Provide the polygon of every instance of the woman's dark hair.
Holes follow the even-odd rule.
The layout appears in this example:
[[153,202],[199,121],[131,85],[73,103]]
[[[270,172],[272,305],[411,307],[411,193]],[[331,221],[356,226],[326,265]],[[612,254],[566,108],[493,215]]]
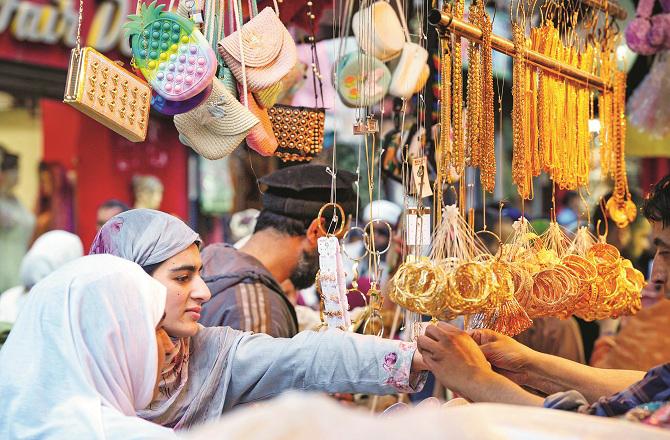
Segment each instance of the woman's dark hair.
[[658,182],[652,189],[645,201],[643,209],[643,214],[649,221],[656,222],[661,221],[664,227],[670,225],[670,175],[667,175]]
[[164,261],[162,262],[156,263],[144,266],[142,266],[142,268],[148,275],[153,276],[153,274],[158,267],[162,264],[164,263]]
[[290,236],[301,236],[306,234],[308,228],[311,223],[311,220],[301,220],[288,217],[271,212],[267,210],[263,209],[258,216],[255,227],[254,233],[267,229],[274,229],[277,231]]

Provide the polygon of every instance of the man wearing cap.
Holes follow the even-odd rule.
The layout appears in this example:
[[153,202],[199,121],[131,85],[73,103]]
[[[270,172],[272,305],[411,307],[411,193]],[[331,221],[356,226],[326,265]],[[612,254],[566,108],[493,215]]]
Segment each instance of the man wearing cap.
[[[323,218],[319,218],[320,209],[331,200],[331,185],[334,180],[323,165],[303,164],[282,169],[260,179],[260,183],[267,186],[263,194],[263,207],[259,214],[254,231],[247,242],[238,250],[226,244],[214,244],[206,247],[202,253],[204,279],[212,293],[212,299],[204,304],[200,322],[206,326],[229,326],[237,329],[264,333],[277,337],[291,337],[298,333],[298,324],[294,307],[284,294],[280,284],[289,279],[298,291],[314,284],[319,264],[317,240],[331,222],[332,210],[326,210]],[[336,201],[343,207],[346,214],[353,212],[355,201],[354,174],[344,171],[338,171],[335,179]]]

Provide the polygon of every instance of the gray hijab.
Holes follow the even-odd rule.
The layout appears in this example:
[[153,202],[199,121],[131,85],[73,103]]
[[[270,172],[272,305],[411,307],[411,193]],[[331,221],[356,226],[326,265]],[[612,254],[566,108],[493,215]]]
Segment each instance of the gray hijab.
[[194,243],[199,245],[201,241],[199,235],[181,220],[174,216],[159,211],[148,209],[134,209],[119,214],[108,220],[98,233],[90,249],[90,254],[111,254],[134,262],[143,267],[163,262],[184,250]]
[[[189,356],[185,356],[181,380],[176,380],[176,387],[164,395],[161,389],[161,395],[146,409],[138,412],[138,416],[161,425],[179,429],[187,428],[220,417],[223,411],[227,391],[231,378],[229,359],[233,358],[238,344],[242,337],[242,332],[226,327],[201,328],[194,337],[177,339],[174,344],[188,346]],[[133,261],[143,267],[163,262],[196,243],[200,245],[199,235],[178,218],[162,212],[148,209],[134,209],[116,215],[103,226],[95,239],[90,254],[108,253]]]

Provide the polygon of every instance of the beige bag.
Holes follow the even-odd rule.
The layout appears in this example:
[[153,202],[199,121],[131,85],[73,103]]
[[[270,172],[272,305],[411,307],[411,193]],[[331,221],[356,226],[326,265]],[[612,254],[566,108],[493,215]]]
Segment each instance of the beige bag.
[[399,11],[406,40],[403,46],[399,61],[392,75],[391,83],[389,87],[389,94],[398,97],[407,99],[411,97],[417,89],[423,87],[422,81],[425,76],[425,69],[428,58],[428,53],[426,49],[411,41],[409,32],[400,0],[396,0]]
[[399,56],[404,44],[405,40],[400,20],[393,8],[387,1],[382,0],[374,3],[367,8],[361,9],[353,15],[351,27],[359,45],[365,53],[385,62],[390,60]]
[[[239,29],[229,35],[219,42],[219,50],[227,65],[232,71],[239,83],[243,81],[242,63],[246,68],[246,77],[248,89],[253,92],[259,92],[278,83],[293,67],[297,62],[297,49],[292,37],[279,18],[277,13],[271,8],[267,7]],[[237,13],[239,22],[241,22],[241,18]]]
[[174,116],[174,123],[180,135],[180,140],[186,145],[194,149],[197,153],[206,158],[212,160],[220,159],[230,154],[242,143],[249,132],[253,127],[259,124],[259,120],[229,92],[221,80],[214,78],[212,92],[208,99],[203,104],[188,112]]

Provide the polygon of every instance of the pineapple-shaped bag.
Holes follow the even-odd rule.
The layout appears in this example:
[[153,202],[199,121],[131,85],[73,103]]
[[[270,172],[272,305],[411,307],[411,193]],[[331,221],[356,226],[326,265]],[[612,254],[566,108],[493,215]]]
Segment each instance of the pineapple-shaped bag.
[[164,5],[157,5],[155,0],[150,5],[142,4],[137,14],[129,16],[129,21],[124,27],[131,40],[132,53],[136,64],[155,92],[170,101],[181,101],[191,98],[206,89],[211,83],[217,67],[216,57],[210,45],[192,21],[173,13],[163,11]]

